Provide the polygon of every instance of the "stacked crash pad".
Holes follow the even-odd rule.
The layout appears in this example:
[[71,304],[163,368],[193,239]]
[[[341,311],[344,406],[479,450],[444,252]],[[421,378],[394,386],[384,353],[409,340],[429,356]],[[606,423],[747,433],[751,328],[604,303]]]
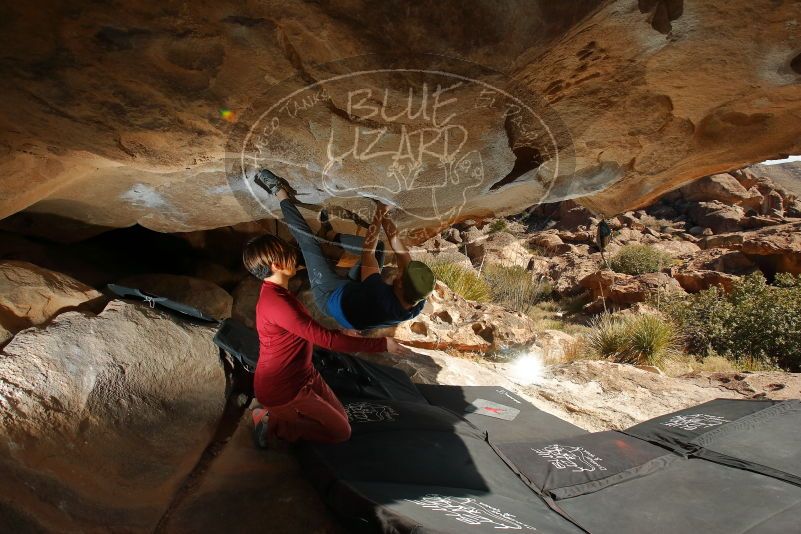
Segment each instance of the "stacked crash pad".
[[486,533],[503,531],[621,533],[785,533],[801,531],[801,401],[718,400],[648,421],[621,432],[613,431],[590,433],[538,409],[503,387],[414,385],[403,373],[350,356],[324,352],[327,366],[318,367],[343,402],[354,429],[350,442],[334,445],[306,444],[302,450],[303,465],[329,505],[353,531]]

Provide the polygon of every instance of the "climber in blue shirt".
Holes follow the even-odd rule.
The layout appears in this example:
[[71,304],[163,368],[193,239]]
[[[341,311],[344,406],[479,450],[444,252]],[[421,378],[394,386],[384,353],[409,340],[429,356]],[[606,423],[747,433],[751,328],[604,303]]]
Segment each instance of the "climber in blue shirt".
[[[324,254],[318,240],[292,201],[287,182],[264,168],[257,174],[256,183],[279,199],[284,219],[297,242],[304,257],[315,302],[320,310],[335,319],[344,329],[365,330],[392,326],[416,317],[422,310],[426,299],[433,290],[435,282],[434,274],[425,263],[412,260],[393,223],[387,215],[388,207],[378,201],[372,223],[365,237],[334,233],[325,212],[321,213],[321,220],[326,238],[338,243],[346,250],[360,254],[361,259],[350,271],[347,277],[338,275]],[[378,239],[382,226],[396,258],[399,273],[391,284],[385,283],[380,273],[383,266],[384,248]]]

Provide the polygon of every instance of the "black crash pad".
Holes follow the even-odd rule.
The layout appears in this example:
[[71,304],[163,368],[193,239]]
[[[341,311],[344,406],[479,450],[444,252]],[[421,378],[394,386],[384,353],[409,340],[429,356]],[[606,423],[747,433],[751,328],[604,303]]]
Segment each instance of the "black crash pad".
[[244,368],[250,373],[254,373],[258,361],[259,353],[259,340],[257,332],[238,321],[230,318],[223,321],[217,331],[213,339],[214,343],[241,363]]
[[[515,394],[499,386],[468,386],[426,385],[418,384],[417,387],[431,404],[444,407],[463,417],[478,427],[487,431],[491,442],[495,444],[536,440],[557,440],[587,434],[585,430],[537,408]],[[519,414],[511,421],[491,417],[477,412],[471,404],[478,399],[483,399],[520,410]]]
[[422,403],[427,403],[427,401],[403,371],[387,366],[371,362],[351,355],[315,348],[313,360],[315,366],[331,388],[339,398],[352,398],[398,400]]
[[[353,532],[459,532],[493,533],[509,529],[533,532],[578,533],[583,531],[558,514],[524,484],[487,443],[484,432],[452,412],[437,406],[404,401],[343,399],[354,433],[348,442],[334,445],[307,444],[301,448],[302,463],[325,500]],[[369,409],[357,404],[366,402]]]
[[[699,459],[676,456],[675,460],[659,469],[591,493],[558,501],[559,507],[593,534],[674,534],[681,533],[728,534],[798,532],[801,525],[801,489],[777,479]],[[793,524],[794,528],[787,530],[781,529]]]
[[651,419],[628,428],[624,432],[630,435],[662,446],[683,454],[691,454],[698,446],[692,442],[701,436],[722,426],[775,405],[777,401],[765,400],[716,399],[699,405]]
[[783,402],[756,412],[708,432],[691,442],[699,448],[695,455],[709,460],[775,477],[797,485],[801,487],[801,401],[794,400]]
[[518,443],[499,444],[497,448],[535,490],[557,500],[590,493],[635,477],[639,477],[665,466],[678,456],[660,447],[615,431],[605,431],[563,439]]

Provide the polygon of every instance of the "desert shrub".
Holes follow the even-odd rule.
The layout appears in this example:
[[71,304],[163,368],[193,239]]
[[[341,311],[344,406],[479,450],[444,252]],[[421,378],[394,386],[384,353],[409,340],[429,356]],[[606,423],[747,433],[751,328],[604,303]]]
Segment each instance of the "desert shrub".
[[492,301],[522,313],[527,313],[537,303],[549,297],[553,291],[550,282],[534,280],[530,272],[519,266],[507,266],[490,264],[484,267],[482,275],[489,287]]
[[491,295],[489,286],[475,271],[458,264],[442,261],[431,261],[429,265],[437,279],[443,282],[453,291],[467,300],[485,302],[489,300]]
[[661,231],[663,228],[671,226],[671,221],[662,218],[658,218],[653,216],[649,214],[643,214],[639,219],[641,224],[648,228],[655,229],[653,230]]
[[692,295],[667,300],[660,306],[679,326],[686,340],[688,351],[703,356],[717,354],[749,366],[770,365],[777,364],[781,367],[792,370],[801,370],[801,278],[785,274],[778,274],[774,285],[770,285],[760,273],[754,273],[737,280],[728,295],[718,288],[712,288]]
[[495,219],[488,227],[488,233],[494,233],[506,230],[508,225],[507,221],[504,219]]
[[591,352],[597,357],[610,359],[617,362],[624,363],[658,365],[679,351],[681,345],[678,333],[671,322],[653,314],[629,315],[616,315],[604,314],[593,320],[591,332],[587,335],[586,343]]
[[642,274],[660,271],[671,263],[672,259],[670,255],[666,253],[648,245],[641,245],[633,244],[622,247],[610,260],[610,267],[617,272],[632,275]]

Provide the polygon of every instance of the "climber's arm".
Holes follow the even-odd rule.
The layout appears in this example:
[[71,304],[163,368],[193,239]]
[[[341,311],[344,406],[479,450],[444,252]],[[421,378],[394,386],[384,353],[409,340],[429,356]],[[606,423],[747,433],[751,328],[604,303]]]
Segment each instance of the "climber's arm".
[[394,252],[399,271],[403,272],[406,268],[411,260],[411,257],[405,245],[401,239],[394,223],[389,216],[385,216],[382,220],[383,227],[389,241],[389,245]]
[[363,281],[374,274],[380,273],[380,268],[375,255],[375,252],[383,220],[387,211],[387,207],[381,203],[377,203],[375,213],[364,240],[361,261],[361,280]]

